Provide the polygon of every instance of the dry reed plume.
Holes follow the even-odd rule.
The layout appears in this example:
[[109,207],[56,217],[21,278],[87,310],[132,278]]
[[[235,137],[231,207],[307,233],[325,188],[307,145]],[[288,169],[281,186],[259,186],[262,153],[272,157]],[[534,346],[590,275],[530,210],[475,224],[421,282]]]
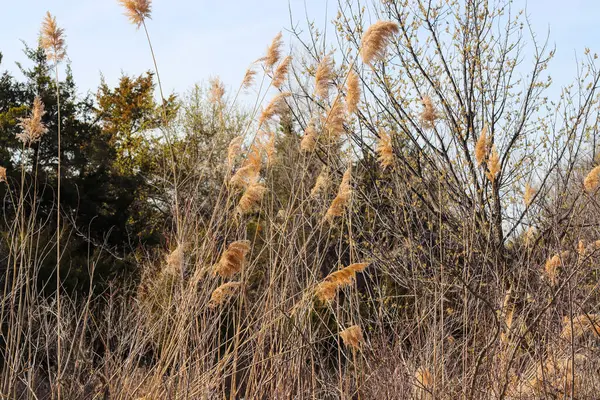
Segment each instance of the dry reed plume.
[[476,143],[475,150],[475,157],[477,164],[481,166],[487,159],[489,150],[490,142],[487,134],[488,128],[487,124],[485,124]]
[[185,246],[180,243],[172,252],[167,255],[166,260],[167,267],[167,271],[171,273],[179,273],[183,270],[184,262],[184,254]]
[[275,142],[275,134],[270,130],[268,131],[263,131],[262,134],[263,138],[263,142],[261,142],[261,147],[264,152],[266,156],[266,164],[269,168],[275,161],[275,155],[276,151]]
[[259,205],[268,189],[263,185],[257,182],[252,182],[245,190],[238,204],[238,208],[237,209],[240,214],[245,214],[250,212],[254,210]]
[[41,27],[41,38],[40,45],[45,51],[48,60],[57,63],[63,60],[66,55],[66,46],[64,38],[64,30],[57,25],[56,18],[51,15],[49,11],[47,13]]
[[351,70],[348,76],[347,81],[347,91],[346,95],[347,109],[348,113],[351,114],[357,112],[361,94],[360,87],[360,82],[358,74],[353,70]]
[[424,126],[427,128],[433,128],[435,123],[438,118],[437,112],[430,97],[426,95],[424,95],[421,101],[424,108],[420,116]]
[[591,170],[585,178],[584,181],[584,187],[587,192],[590,193],[594,192],[598,187],[600,184],[600,166],[597,166]]
[[213,275],[218,275],[224,278],[229,278],[238,273],[243,269],[246,261],[246,256],[250,249],[250,242],[246,240],[232,242],[224,252],[218,262],[212,267]]
[[218,105],[222,104],[225,93],[225,89],[223,84],[219,78],[214,78],[210,80],[209,102]]
[[288,92],[283,92],[276,95],[262,111],[260,116],[258,122],[259,127],[262,127],[264,123],[270,120],[274,117],[281,114],[287,110],[288,106],[285,99],[292,94]]
[[343,176],[342,181],[338,189],[337,194],[326,213],[325,218],[331,222],[334,218],[342,215],[349,200],[351,196],[352,192],[351,182],[352,176],[352,168],[350,165],[345,172]]
[[330,182],[329,173],[327,167],[323,167],[321,171],[316,180],[315,184],[312,189],[310,193],[310,198],[314,198],[318,196],[325,191]]
[[306,128],[302,139],[300,145],[301,150],[305,152],[309,152],[313,151],[316,147],[317,141],[317,132],[314,126],[314,122],[310,122]]
[[317,285],[316,292],[316,297],[325,303],[334,299],[338,289],[350,285],[355,281],[356,273],[361,272],[370,264],[368,263],[356,263],[331,273],[321,282]]
[[492,147],[491,153],[488,160],[487,165],[488,171],[486,174],[487,178],[492,182],[495,182],[499,173],[501,169],[500,164],[500,159],[496,147],[495,143]]
[[329,94],[329,89],[332,82],[333,76],[333,61],[329,55],[325,55],[321,60],[317,67],[315,78],[315,94],[319,97],[323,99],[328,98]]
[[136,25],[138,28],[144,23],[145,19],[151,19],[151,0],[118,0],[121,5],[125,8],[125,14],[128,18],[132,24]]
[[227,157],[228,168],[231,169],[235,163],[236,158],[238,157],[241,151],[241,146],[243,142],[243,137],[239,136],[236,136],[235,138],[231,140],[228,146]]
[[394,156],[392,142],[392,138],[391,134],[380,128],[379,135],[379,140],[377,146],[378,160],[383,169],[385,169],[393,165],[394,161]]
[[287,76],[290,65],[292,58],[291,56],[286,56],[277,67],[273,75],[272,83],[275,88],[280,88],[284,82]]
[[282,37],[282,33],[280,31],[274,38],[271,43],[267,50],[266,55],[263,59],[265,67],[268,69],[272,69],[279,60],[281,56]]
[[560,266],[564,263],[565,259],[570,255],[570,251],[563,251],[562,253],[554,255],[546,261],[545,266],[545,271],[546,275],[550,282],[552,286],[556,285],[558,279],[559,271]]
[[234,187],[245,188],[256,182],[258,179],[260,174],[262,161],[260,153],[257,147],[253,146],[250,150],[245,161],[232,177],[230,180],[230,184]]
[[40,140],[43,135],[49,131],[46,125],[42,122],[42,118],[46,113],[43,102],[39,96],[36,96],[34,100],[33,107],[29,117],[19,119],[19,126],[22,130],[15,135],[19,141],[28,146]]
[[223,284],[214,290],[211,295],[209,303],[209,307],[214,308],[224,304],[228,302],[235,293],[241,286],[241,282],[228,282]]
[[346,107],[342,100],[338,99],[331,107],[327,116],[324,124],[329,140],[333,141],[339,138],[344,132],[344,124],[346,120]]
[[246,71],[241,85],[243,89],[248,89],[249,87],[253,85],[257,71],[252,68],[248,68]]
[[382,59],[384,57],[386,48],[391,41],[393,36],[399,32],[399,27],[397,23],[389,21],[378,21],[367,29],[363,36],[361,41],[360,54],[364,63],[369,64],[378,59]]
[[364,340],[361,327],[358,325],[354,325],[340,332],[340,337],[342,338],[343,342],[346,346],[351,348],[354,350],[359,350],[364,342]]

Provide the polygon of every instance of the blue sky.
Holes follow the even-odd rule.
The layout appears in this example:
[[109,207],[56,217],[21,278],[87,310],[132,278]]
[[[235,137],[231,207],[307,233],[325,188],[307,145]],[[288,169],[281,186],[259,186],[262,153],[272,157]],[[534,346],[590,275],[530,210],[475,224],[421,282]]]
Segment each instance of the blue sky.
[[[262,55],[266,47],[276,33],[290,25],[289,6],[293,11],[295,21],[303,21],[306,4],[308,16],[320,26],[334,17],[337,0],[271,0],[153,0],[153,18],[149,27],[166,91],[184,92],[196,82],[206,81],[213,76],[220,76],[228,88],[237,87],[249,63]],[[115,84],[122,71],[131,74],[138,74],[151,68],[152,64],[144,34],[128,22],[116,0],[22,0],[13,2],[0,13],[0,51],[4,56],[0,70],[16,71],[15,61],[26,61],[22,51],[21,39],[34,45],[46,10],[50,10],[67,33],[68,51],[76,81],[81,92],[97,89],[101,72],[110,84]],[[551,29],[551,43],[556,44],[557,55],[549,70],[557,82],[563,83],[562,77],[572,78],[576,72],[575,51],[581,57],[585,46],[600,54],[600,30],[597,20],[600,13],[600,0],[572,0],[568,2],[553,0],[514,0],[516,9],[526,5],[535,31],[542,37]],[[327,20],[324,12],[328,9]]]

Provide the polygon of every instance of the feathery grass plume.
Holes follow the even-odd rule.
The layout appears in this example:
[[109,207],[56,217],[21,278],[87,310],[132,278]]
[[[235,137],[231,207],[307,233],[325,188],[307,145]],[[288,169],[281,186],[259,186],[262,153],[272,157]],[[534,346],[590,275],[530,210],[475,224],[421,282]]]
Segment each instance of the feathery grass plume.
[[359,325],[354,325],[340,332],[340,337],[342,338],[343,342],[346,346],[358,351],[364,342],[364,337],[363,339],[362,331]]
[[182,271],[184,263],[184,254],[185,246],[180,243],[171,253],[166,256],[167,270],[169,272],[175,273],[179,273]]
[[306,128],[302,139],[300,145],[301,150],[305,152],[312,152],[316,148],[317,140],[317,133],[312,120]]
[[426,399],[431,398],[430,392],[433,385],[433,376],[429,369],[421,366],[415,372],[415,380],[417,381],[417,385],[415,387],[415,398],[420,399]]
[[338,286],[336,283],[328,281],[322,281],[316,286],[315,294],[318,299],[323,302],[327,302],[332,301],[335,297],[337,292]]
[[47,13],[41,27],[41,41],[40,43],[46,54],[47,60],[57,63],[63,60],[66,55],[66,47],[64,37],[64,30],[57,25],[56,18],[51,15],[49,11]]
[[228,148],[228,158],[227,156],[228,163],[228,167],[230,170],[233,166],[235,162],[235,160],[239,155],[241,151],[241,146],[243,142],[243,137],[239,136],[236,136],[235,138],[230,141]]
[[427,128],[433,128],[435,122],[438,118],[438,116],[432,101],[428,95],[424,95],[421,101],[424,108],[420,116],[424,126]]
[[125,9],[125,14],[129,19],[131,23],[135,25],[139,28],[143,24],[145,19],[151,19],[151,0],[117,0]]
[[485,161],[488,155],[489,147],[489,140],[487,134],[488,129],[488,125],[485,124],[478,139],[476,143],[475,150],[475,158],[478,165],[482,165]]
[[329,172],[326,166],[324,166],[321,171],[316,180],[315,184],[310,193],[310,197],[313,198],[317,197],[321,193],[326,189],[330,181]]
[[260,145],[266,156],[266,160],[267,166],[271,166],[275,160],[275,150],[276,152],[275,143],[275,134],[271,130],[267,131],[263,131],[262,134],[266,139],[266,141],[261,141]]
[[492,182],[495,181],[500,171],[500,160],[495,143],[492,147],[491,153],[489,159],[487,163],[488,171],[486,174],[487,178]]
[[274,65],[278,62],[281,56],[282,37],[282,33],[280,31],[275,37],[270,45],[267,50],[266,55],[263,59],[265,67],[268,69],[272,69]]
[[354,281],[357,272],[362,272],[370,263],[355,263],[331,273],[321,282],[317,286],[315,294],[320,301],[327,302],[333,300],[339,288],[351,285]]
[[399,31],[399,27],[395,22],[389,21],[378,21],[367,29],[363,35],[361,42],[360,55],[364,63],[369,64],[378,59],[384,58],[386,48],[391,41],[393,35],[397,34]]
[[349,114],[355,113],[357,111],[361,93],[360,90],[360,83],[358,74],[353,70],[349,74],[347,80],[347,95],[346,93],[347,110]]
[[552,286],[555,286],[558,280],[559,269],[565,258],[569,256],[570,252],[568,251],[563,251],[562,253],[556,254],[547,260],[545,264],[545,272],[548,279],[549,279]]
[[292,57],[287,55],[283,60],[277,67],[273,75],[272,83],[274,87],[279,88],[284,82],[287,75]]
[[536,193],[535,189],[531,187],[529,183],[527,183],[525,187],[524,198],[523,197],[526,208],[530,206]]
[[379,140],[377,146],[378,160],[383,169],[385,169],[393,165],[394,159],[393,149],[392,142],[392,137],[390,133],[388,133],[382,129],[380,129],[379,134]]
[[329,112],[325,120],[325,124],[324,125],[327,133],[330,140],[339,138],[344,131],[344,124],[346,120],[346,108],[342,100],[338,99],[338,101],[334,103]]
[[273,118],[274,116],[282,114],[288,107],[285,99],[292,94],[288,92],[283,92],[277,94],[263,110],[259,118],[258,124],[259,128],[267,121]]
[[317,68],[315,76],[315,94],[319,97],[323,99],[327,98],[329,95],[329,88],[331,84],[333,76],[333,61],[329,55],[325,55],[321,60]]
[[246,260],[245,258],[250,249],[250,242],[246,240],[236,241],[231,243],[222,255],[218,263],[215,264],[212,268],[213,274],[214,276],[218,275],[224,278],[229,278],[241,271],[244,266]]
[[42,118],[46,113],[43,102],[39,96],[36,96],[33,103],[33,107],[29,117],[19,119],[19,126],[22,131],[16,134],[16,138],[25,145],[29,145],[38,141],[44,134],[48,132],[46,125],[42,122]]
[[589,333],[593,333],[598,337],[600,337],[600,314],[584,314],[573,317],[572,325],[569,316],[564,316],[560,337],[563,339],[569,340],[572,338],[579,338]]
[[217,288],[212,292],[211,297],[209,303],[209,308],[214,308],[225,303],[229,301],[234,293],[240,288],[242,282],[229,282],[224,284],[223,284]]
[[362,272],[370,263],[355,263],[346,267],[334,272],[330,273],[324,280],[335,283],[338,287],[345,286],[352,284],[356,276],[356,272]]
[[577,249],[577,253],[581,256],[582,256],[585,254],[586,250],[585,242],[583,240],[579,240],[578,243]]
[[248,89],[254,82],[255,77],[256,75],[256,71],[252,68],[247,68],[246,72],[242,81],[242,85],[241,85],[243,89]]
[[342,181],[338,189],[337,195],[332,202],[327,212],[324,218],[331,222],[334,218],[342,215],[350,197],[352,193],[351,181],[352,175],[352,168],[350,165],[343,175]]
[[249,152],[246,159],[242,165],[230,179],[230,184],[235,187],[246,188],[257,181],[259,177],[261,169],[261,161],[262,161],[260,153],[257,147],[253,146]]
[[597,189],[600,184],[600,165],[592,169],[585,178],[584,181],[584,185],[585,191],[589,193],[593,192]]
[[259,205],[267,190],[267,188],[261,184],[257,182],[253,182],[247,187],[238,204],[237,211],[241,214],[245,214],[251,212],[255,207]]
[[209,81],[210,85],[209,102],[213,104],[222,104],[223,98],[225,93],[225,89],[223,84],[219,78],[214,78]]
[[6,168],[0,166],[0,182],[7,182]]

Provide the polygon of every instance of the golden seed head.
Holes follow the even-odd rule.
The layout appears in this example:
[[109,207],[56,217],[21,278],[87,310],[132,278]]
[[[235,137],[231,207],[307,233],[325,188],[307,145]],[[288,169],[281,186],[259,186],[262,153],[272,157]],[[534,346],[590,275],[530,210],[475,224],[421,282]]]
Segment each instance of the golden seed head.
[[275,88],[280,88],[284,82],[287,75],[292,58],[291,56],[287,56],[277,67],[274,72],[273,77],[272,83]]
[[247,69],[243,79],[242,82],[242,88],[247,89],[254,83],[256,72],[254,69],[250,68],[248,69]]
[[424,108],[421,114],[421,119],[425,127],[429,129],[434,127],[435,121],[439,118],[436,110],[430,97],[426,95],[424,95],[421,101]]
[[282,33],[280,31],[275,37],[270,45],[267,50],[266,56],[263,58],[264,64],[267,69],[272,69],[279,60],[281,56],[282,37]]
[[209,83],[210,83],[209,102],[213,104],[218,104],[218,105],[222,104],[224,95],[225,93],[225,89],[223,84],[219,78],[212,78]]
[[125,8],[125,14],[129,19],[131,23],[137,26],[138,28],[144,23],[145,19],[151,19],[151,0],[118,0],[121,5]]
[[482,165],[485,161],[488,155],[489,149],[489,141],[487,133],[488,129],[487,123],[485,124],[476,143],[475,150],[475,158],[478,165]]
[[360,90],[360,82],[358,74],[353,70],[349,74],[347,81],[347,92],[346,96],[347,106],[347,110],[349,114],[355,113],[358,109],[358,105],[360,100],[361,91]]
[[43,135],[49,131],[46,125],[42,122],[42,118],[46,113],[43,102],[39,96],[36,96],[34,100],[33,107],[29,117],[21,118],[19,124],[18,124],[22,131],[16,134],[17,139],[27,146],[40,140]]
[[363,339],[362,331],[359,325],[354,325],[340,332],[340,336],[346,346],[350,347],[355,350],[359,350],[364,342],[364,337]]
[[319,97],[324,99],[328,97],[329,93],[329,88],[332,82],[333,74],[333,62],[330,56],[326,54],[321,60],[317,68],[315,76],[315,94]]
[[499,173],[501,169],[500,164],[500,159],[495,145],[493,145],[489,159],[487,163],[488,171],[486,174],[487,178],[492,182],[496,180]]
[[306,128],[302,139],[300,145],[301,150],[305,152],[312,152],[316,148],[317,140],[317,132],[314,126],[314,123],[311,122]]
[[379,21],[369,27],[363,35],[361,45],[360,54],[364,63],[369,64],[376,60],[383,58],[385,53],[386,48],[391,41],[393,36],[400,31],[397,23],[389,21]]
[[591,170],[585,178],[584,183],[584,187],[586,191],[586,192],[591,193],[595,191],[600,185],[600,166],[597,166]]
[[245,258],[250,249],[250,242],[245,240],[241,241],[236,241],[231,243],[223,253],[218,263],[213,266],[213,275],[218,275],[224,278],[229,278],[242,270],[246,260]]
[[40,42],[41,46],[45,51],[48,60],[57,63],[63,60],[66,55],[66,48],[64,30],[57,25],[56,18],[51,15],[49,11],[47,13],[41,27],[41,38]]
[[393,165],[394,161],[394,158],[392,142],[392,138],[391,134],[381,129],[379,133],[379,140],[377,146],[378,160],[383,169],[385,169]]
[[326,211],[325,219],[331,222],[334,218],[342,215],[349,200],[351,196],[352,192],[351,182],[352,174],[352,168],[350,165],[343,176],[342,181],[338,189],[337,195],[332,202],[327,212]]
[[224,284],[223,284],[217,288],[212,292],[211,297],[209,303],[209,308],[214,308],[225,303],[229,301],[234,293],[241,287],[241,282],[229,282]]

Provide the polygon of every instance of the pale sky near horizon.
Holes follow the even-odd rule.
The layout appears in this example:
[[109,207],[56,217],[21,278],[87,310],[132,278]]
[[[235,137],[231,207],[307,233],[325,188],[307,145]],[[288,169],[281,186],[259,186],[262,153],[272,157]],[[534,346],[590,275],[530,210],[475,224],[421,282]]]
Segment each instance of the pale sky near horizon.
[[[338,0],[153,0],[153,18],[148,25],[158,60],[162,80],[167,92],[183,93],[195,83],[205,81],[214,76],[219,76],[228,88],[237,88],[249,64],[263,54],[266,47],[277,32],[286,30],[290,25],[290,7],[295,22],[305,23],[305,13],[320,27],[334,18]],[[0,51],[3,55],[0,71],[8,70],[19,76],[15,62],[27,62],[21,41],[35,45],[43,16],[47,10],[56,16],[59,24],[66,31],[68,56],[72,64],[73,73],[80,92],[95,91],[103,74],[110,85],[116,83],[121,73],[138,74],[153,68],[144,33],[130,24],[115,0],[22,0],[12,2],[0,12]],[[550,67],[550,72],[560,83],[563,76],[571,79],[576,73],[575,53],[581,58],[585,46],[600,54],[600,30],[597,21],[600,10],[600,0],[572,0],[568,3],[556,0],[514,0],[515,8],[527,7],[535,32],[543,38],[550,28],[550,43],[556,45],[557,51],[555,59]]]

